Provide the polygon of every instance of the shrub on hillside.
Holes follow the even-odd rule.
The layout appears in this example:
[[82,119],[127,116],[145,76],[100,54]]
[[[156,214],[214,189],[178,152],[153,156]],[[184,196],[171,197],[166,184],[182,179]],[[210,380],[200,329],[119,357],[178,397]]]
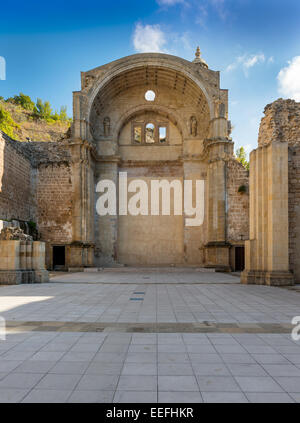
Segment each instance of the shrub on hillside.
[[9,136],[9,137],[14,138],[14,130],[15,128],[19,128],[19,125],[14,121],[9,112],[4,109],[4,108],[0,106],[0,130],[1,130]]
[[33,111],[35,106],[34,102],[31,100],[30,96],[20,93],[19,95],[15,95],[13,98],[13,101],[14,103],[19,105],[25,109],[31,111]]

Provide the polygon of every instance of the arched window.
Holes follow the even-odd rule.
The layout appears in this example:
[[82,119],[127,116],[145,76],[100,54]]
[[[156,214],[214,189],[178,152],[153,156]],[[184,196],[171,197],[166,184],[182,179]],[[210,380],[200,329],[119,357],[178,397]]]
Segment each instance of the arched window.
[[156,120],[155,118],[149,118],[149,120],[143,121],[132,121],[131,140],[132,144],[137,145],[169,145],[169,126],[168,122],[160,120]]
[[134,128],[134,132],[133,136],[135,144],[136,143],[141,144],[142,140],[142,126],[138,125],[135,125]]
[[145,141],[148,145],[149,144],[155,143],[155,125],[152,123],[147,123],[145,129]]
[[160,126],[159,129],[159,143],[166,143],[167,139],[167,130],[166,126]]

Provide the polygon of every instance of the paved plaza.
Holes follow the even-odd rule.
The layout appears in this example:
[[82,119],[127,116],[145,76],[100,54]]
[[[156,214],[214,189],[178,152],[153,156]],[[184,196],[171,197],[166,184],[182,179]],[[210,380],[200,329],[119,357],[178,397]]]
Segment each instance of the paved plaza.
[[300,294],[297,290],[263,286],[240,285],[238,276],[199,269],[145,269],[117,268],[93,272],[53,274],[50,283],[0,287],[0,315],[7,320],[7,341],[0,341],[0,402],[239,402],[300,402],[300,343],[291,339],[291,319],[300,314]]

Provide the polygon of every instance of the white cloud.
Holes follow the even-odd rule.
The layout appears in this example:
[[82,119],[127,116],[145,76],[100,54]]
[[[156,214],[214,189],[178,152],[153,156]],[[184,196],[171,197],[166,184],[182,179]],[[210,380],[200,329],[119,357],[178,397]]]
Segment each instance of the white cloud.
[[226,6],[226,0],[202,0],[200,3],[199,0],[194,0],[193,4],[197,7],[196,14],[196,23],[201,25],[202,27],[206,28],[206,22],[209,15],[213,14],[217,14],[221,20],[225,21],[229,14],[229,10]]
[[295,56],[292,60],[288,62],[288,66],[284,67],[279,73],[277,77],[279,85],[278,89],[280,94],[281,94],[285,97],[293,99],[298,102],[300,102],[300,56]]
[[221,19],[225,20],[227,16],[227,12],[225,8],[225,0],[210,0],[211,3],[214,8],[215,8]]
[[206,21],[208,14],[207,7],[203,5],[199,5],[198,8],[198,13],[196,19],[196,23],[201,25],[201,26],[205,28],[206,26]]
[[265,63],[266,59],[266,58],[264,54],[263,53],[259,53],[254,55],[245,54],[236,58],[236,60],[232,63],[228,65],[225,71],[228,72],[232,71],[240,67],[242,68],[246,77],[247,77],[249,73],[249,69],[259,64]]
[[142,24],[138,23],[135,28],[133,38],[133,42],[135,50],[140,53],[153,52],[161,52],[166,53],[167,51],[163,48],[166,43],[166,38],[164,32],[161,30],[160,25],[147,25],[143,26]]
[[171,6],[181,3],[185,3],[185,0],[157,0],[157,3],[161,6]]
[[243,66],[247,69],[248,69],[256,65],[256,64],[265,62],[265,58],[264,54],[256,54],[258,55],[253,55],[250,57],[245,59],[244,63],[243,61]]

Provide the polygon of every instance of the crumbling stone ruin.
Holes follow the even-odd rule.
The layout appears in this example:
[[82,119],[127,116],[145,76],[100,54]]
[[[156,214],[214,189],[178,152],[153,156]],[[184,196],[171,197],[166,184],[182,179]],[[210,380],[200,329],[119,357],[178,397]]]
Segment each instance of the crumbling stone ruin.
[[295,281],[300,283],[300,104],[292,100],[280,99],[266,106],[259,130],[258,148],[251,153],[250,158],[250,239],[246,243],[246,268],[242,275],[242,282],[247,283],[254,283],[274,285],[286,285],[291,284]]
[[[290,283],[300,279],[299,254],[299,104],[289,100],[280,100],[266,107],[259,134],[258,149],[251,154],[250,181],[248,171],[235,159],[228,109],[228,90],[220,88],[220,73],[210,69],[197,49],[195,61],[190,62],[178,57],[155,53],[139,54],[119,59],[81,74],[81,90],[73,94],[73,123],[68,137],[58,142],[41,142],[19,143],[0,133],[0,155],[2,186],[0,194],[0,219],[34,222],[46,249],[46,265],[48,269],[59,268],[73,270],[110,265],[171,265],[211,267],[221,271],[244,270],[244,247],[246,242],[246,268],[241,280],[246,283]],[[98,182],[107,178],[119,186],[120,173],[126,173],[128,184],[135,179],[143,180],[149,188],[153,179],[160,181],[203,181],[205,188],[203,224],[197,226],[188,226],[184,215],[112,215],[101,216],[96,212]]]
[[29,241],[33,241],[33,240],[32,236],[25,234],[23,230],[18,227],[5,227],[7,228],[3,228],[0,233],[0,240],[12,240]]

